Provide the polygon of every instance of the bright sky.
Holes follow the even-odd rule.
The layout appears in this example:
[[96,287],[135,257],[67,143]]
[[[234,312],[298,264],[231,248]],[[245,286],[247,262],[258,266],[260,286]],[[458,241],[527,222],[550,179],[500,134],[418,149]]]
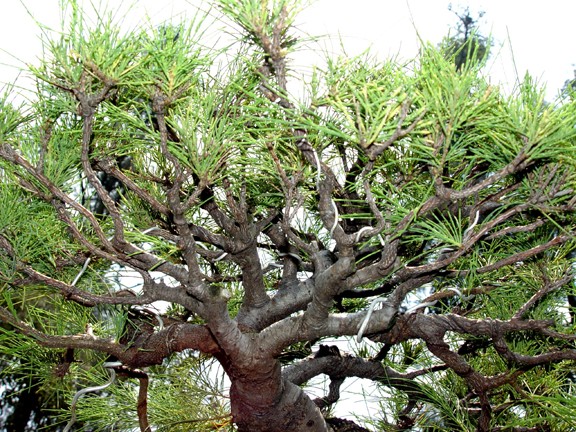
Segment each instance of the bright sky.
[[[548,97],[552,98],[562,86],[565,80],[572,78],[576,56],[572,36],[576,4],[573,0],[548,0],[544,3],[536,0],[525,0],[521,2],[501,0],[470,1],[472,12],[487,12],[481,20],[482,34],[492,34],[495,41],[494,51],[488,70],[494,83],[502,83],[506,89],[511,89],[516,82],[517,72],[521,78],[527,70],[542,83],[547,83]],[[422,39],[438,43],[458,18],[448,10],[449,0],[326,0],[315,0],[298,18],[298,28],[311,35],[328,35],[332,40],[325,39],[321,45],[335,52],[339,51],[340,37],[348,54],[358,54],[370,45],[381,59],[397,55],[406,59],[416,56],[418,45],[418,33]],[[59,0],[3,0],[0,22],[0,82],[12,82],[18,74],[19,60],[35,63],[41,54],[38,28],[26,11],[25,5],[38,21],[56,29],[59,25]],[[148,14],[155,24],[182,14],[191,15],[198,0],[135,0],[135,5],[128,17],[131,26]],[[309,56],[296,57],[295,66],[311,66],[305,64]],[[454,8],[459,11],[466,2],[453,1]],[[120,4],[111,0],[109,4]]]
[[527,0],[520,2],[505,0],[457,1],[443,0],[359,0],[352,2],[345,0],[320,0],[302,15],[307,30],[315,33],[342,34],[347,47],[351,47],[357,53],[371,43],[383,59],[398,54],[406,58],[414,58],[418,49],[418,33],[422,39],[437,44],[457,21],[455,14],[447,9],[451,2],[457,12],[469,4],[474,18],[479,10],[486,14],[480,21],[482,34],[487,35],[491,34],[494,39],[494,53],[489,64],[488,72],[495,82],[501,82],[513,87],[518,75],[522,78],[527,70],[542,83],[547,83],[548,93],[551,97],[560,89],[566,80],[572,78],[576,54],[574,43],[574,18],[576,11],[576,2],[572,0],[549,0],[545,1]]

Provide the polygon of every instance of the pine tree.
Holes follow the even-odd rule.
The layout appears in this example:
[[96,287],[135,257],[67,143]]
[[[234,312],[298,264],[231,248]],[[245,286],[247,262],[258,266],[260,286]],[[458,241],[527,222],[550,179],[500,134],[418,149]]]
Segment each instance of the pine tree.
[[[290,0],[214,0],[218,21],[228,21],[238,42],[221,47],[206,45],[205,34],[213,15],[198,13],[190,23],[127,31],[103,12],[92,26],[73,0],[64,30],[45,39],[46,57],[31,71],[37,79],[36,100],[16,107],[7,93],[0,102],[0,346],[5,374],[16,374],[69,405],[49,414],[63,426],[99,430],[228,430],[273,432],[363,430],[349,420],[334,418],[331,409],[339,401],[342,384],[352,377],[372,380],[382,392],[381,411],[364,423],[380,430],[574,430],[574,325],[568,300],[574,296],[576,102],[545,103],[543,91],[527,76],[514,94],[507,96],[481,74],[482,63],[466,61],[456,68],[444,50],[426,44],[411,64],[376,60],[368,55],[351,58],[328,58],[304,86],[303,98],[290,93],[291,56],[303,43],[293,26],[300,5]],[[328,376],[329,386],[324,397],[312,398],[305,384],[319,375]],[[332,337],[349,341],[350,353],[335,346]],[[230,388],[217,378],[217,365],[226,373]]]

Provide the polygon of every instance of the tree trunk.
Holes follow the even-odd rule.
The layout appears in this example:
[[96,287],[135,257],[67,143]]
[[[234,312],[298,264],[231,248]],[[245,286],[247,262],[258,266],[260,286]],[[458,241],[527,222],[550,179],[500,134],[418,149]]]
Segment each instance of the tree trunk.
[[319,409],[309,397],[296,385],[282,378],[280,362],[270,358],[268,364],[259,361],[248,368],[237,369],[233,366],[225,367],[231,380],[230,396],[233,420],[237,427],[239,432],[328,432],[332,431],[327,425]]
[[[265,432],[326,432],[330,431],[319,409],[307,395],[297,386],[284,380],[283,389],[278,400],[271,403],[267,406],[260,405],[256,406],[250,404],[249,400],[238,392],[236,387],[233,383],[231,389],[232,413],[239,432],[252,432],[256,431]],[[254,392],[258,393],[259,388],[253,388]]]

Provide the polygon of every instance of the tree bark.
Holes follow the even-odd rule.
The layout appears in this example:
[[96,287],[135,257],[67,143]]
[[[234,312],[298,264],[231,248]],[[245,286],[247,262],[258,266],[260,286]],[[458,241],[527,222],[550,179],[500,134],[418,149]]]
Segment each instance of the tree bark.
[[303,392],[301,388],[285,380],[281,380],[281,388],[274,399],[260,399],[259,396],[263,390],[266,394],[265,382],[257,382],[247,383],[240,380],[232,383],[230,392],[233,418],[239,432],[297,432],[301,431],[312,432],[326,432],[330,431],[319,409],[307,395]]

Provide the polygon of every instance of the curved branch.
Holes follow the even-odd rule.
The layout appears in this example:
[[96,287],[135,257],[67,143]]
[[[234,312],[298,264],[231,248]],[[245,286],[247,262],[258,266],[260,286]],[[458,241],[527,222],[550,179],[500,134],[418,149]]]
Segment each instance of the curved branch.
[[383,366],[381,362],[368,360],[357,357],[349,356],[328,355],[330,356],[308,358],[295,365],[284,368],[283,373],[284,377],[295,384],[300,385],[316,376],[323,374],[327,375],[334,379],[354,377],[372,380],[404,392],[411,398],[433,402],[414,377],[435,372],[439,370],[430,368],[405,374],[398,372],[392,368]]
[[188,323],[181,323],[173,324],[161,331],[151,334],[143,334],[132,340],[129,346],[115,342],[111,339],[100,339],[88,334],[72,335],[49,335],[38,330],[17,318],[5,308],[0,307],[0,321],[11,325],[16,332],[31,338],[42,347],[53,348],[88,349],[108,354],[115,357],[125,365],[131,368],[139,368],[161,364],[163,360],[171,354],[189,349],[194,349],[209,354],[218,355],[221,351],[207,327]]
[[[297,342],[312,340],[328,336],[355,336],[359,329],[365,317],[365,311],[343,314],[329,314],[325,319],[323,325],[318,328],[304,324],[305,315],[293,316],[288,317],[271,325],[259,333],[259,345],[267,352],[274,356],[279,355],[284,348]],[[372,317],[365,330],[365,335],[372,335],[387,331],[395,320],[397,315],[397,307],[386,301],[380,309],[373,312]]]
[[[89,221],[90,224],[99,240],[109,251],[114,249],[112,245],[103,231],[95,216],[90,211],[63,192],[43,174],[39,172],[25,159],[21,156],[8,144],[0,145],[0,156],[9,162],[21,167],[50,192],[52,199],[56,199],[62,203],[68,205]],[[48,197],[40,196],[43,199],[49,198]],[[61,205],[61,209],[64,209],[64,205]]]
[[167,216],[171,213],[168,208],[157,200],[149,193],[144,189],[139,186],[121,170],[118,167],[112,160],[104,160],[106,161],[101,161],[96,164],[97,168],[100,169],[107,174],[114,177],[120,181],[127,189],[131,191],[143,201],[150,205],[151,208],[163,215]]

